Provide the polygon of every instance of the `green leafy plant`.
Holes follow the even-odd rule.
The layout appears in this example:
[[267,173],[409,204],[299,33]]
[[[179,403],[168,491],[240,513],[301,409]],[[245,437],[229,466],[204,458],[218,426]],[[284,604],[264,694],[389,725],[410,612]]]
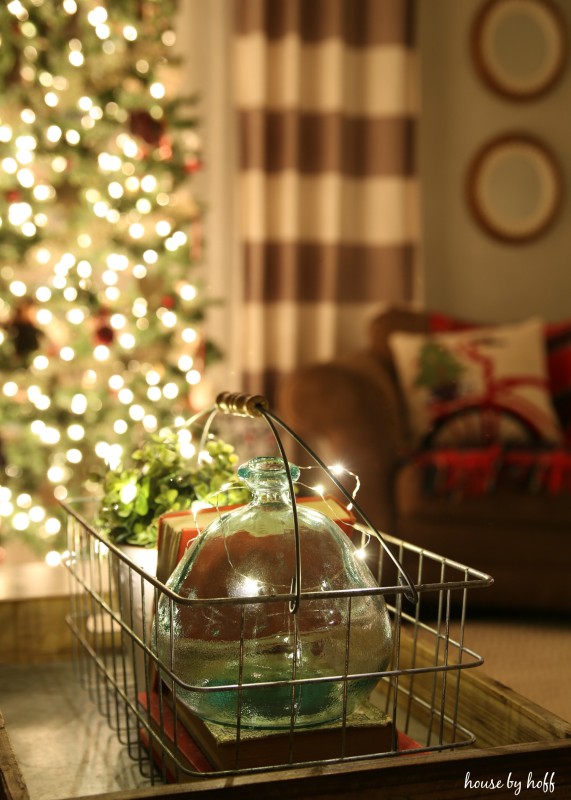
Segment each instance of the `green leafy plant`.
[[91,477],[101,485],[103,493],[99,508],[97,523],[100,530],[115,544],[128,544],[151,547],[157,544],[158,518],[168,511],[192,509],[195,504],[222,505],[242,503],[248,501],[249,493],[236,476],[235,469],[238,459],[232,446],[212,436],[208,439],[203,453],[192,461],[181,452],[179,437],[175,432],[169,431],[150,436],[140,448],[131,454],[132,465],[108,471],[104,474]]

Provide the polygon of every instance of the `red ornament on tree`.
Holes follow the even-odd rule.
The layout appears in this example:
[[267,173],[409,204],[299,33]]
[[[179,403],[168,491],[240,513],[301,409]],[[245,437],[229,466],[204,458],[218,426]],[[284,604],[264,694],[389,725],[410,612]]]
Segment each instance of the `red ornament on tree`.
[[115,335],[113,328],[109,325],[108,320],[110,313],[108,309],[104,308],[100,308],[98,313],[95,318],[94,338],[97,343],[107,345],[113,342]]
[[114,338],[114,332],[112,328],[108,325],[105,324],[98,327],[95,332],[95,337],[96,341],[100,344],[109,344],[113,342]]
[[186,162],[184,167],[187,174],[194,174],[202,169],[202,161],[197,158],[192,158]]
[[164,132],[164,121],[156,120],[146,111],[131,111],[129,122],[129,127],[132,134],[143,139],[148,145],[156,146],[159,144]]

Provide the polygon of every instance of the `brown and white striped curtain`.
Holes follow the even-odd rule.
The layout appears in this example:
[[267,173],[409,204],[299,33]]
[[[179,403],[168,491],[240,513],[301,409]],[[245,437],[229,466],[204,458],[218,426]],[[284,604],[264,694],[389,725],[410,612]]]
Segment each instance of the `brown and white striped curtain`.
[[279,377],[297,366],[334,357],[360,344],[370,315],[384,303],[414,299],[417,234],[417,185],[414,160],[414,140],[416,112],[413,36],[413,0],[236,0],[236,37],[239,168],[238,208],[243,270],[243,389],[272,397]]

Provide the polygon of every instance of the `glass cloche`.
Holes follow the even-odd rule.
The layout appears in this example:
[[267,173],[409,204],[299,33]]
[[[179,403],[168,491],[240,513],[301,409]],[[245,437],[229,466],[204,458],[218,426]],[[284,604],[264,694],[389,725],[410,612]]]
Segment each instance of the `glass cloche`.
[[[228,726],[236,726],[238,717],[245,728],[275,728],[316,725],[340,719],[344,713],[345,674],[378,672],[387,668],[391,653],[391,627],[383,596],[351,592],[339,597],[319,596],[325,592],[379,588],[371,572],[358,554],[348,535],[321,513],[297,503],[302,595],[297,609],[293,611],[290,596],[296,569],[296,537],[285,461],[276,457],[257,457],[239,468],[238,474],[251,490],[253,500],[246,506],[222,514],[195,539],[167,582],[167,587],[182,597],[212,602],[182,605],[163,595],[159,601],[156,637],[159,658],[191,689],[177,689],[179,698],[200,718]],[[378,677],[347,680],[347,715],[370,693]],[[289,465],[292,480],[299,478],[299,467]],[[315,682],[292,684],[275,682],[319,679]]]

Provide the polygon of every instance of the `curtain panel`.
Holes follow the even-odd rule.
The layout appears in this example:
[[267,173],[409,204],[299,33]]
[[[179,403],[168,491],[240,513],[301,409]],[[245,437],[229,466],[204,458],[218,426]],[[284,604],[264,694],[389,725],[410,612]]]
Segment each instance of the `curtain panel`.
[[236,96],[238,123],[238,206],[243,296],[241,315],[244,390],[273,397],[280,376],[303,364],[329,359],[361,344],[368,317],[384,303],[412,300],[415,295],[417,234],[417,184],[414,147],[416,112],[413,0],[236,0]]

